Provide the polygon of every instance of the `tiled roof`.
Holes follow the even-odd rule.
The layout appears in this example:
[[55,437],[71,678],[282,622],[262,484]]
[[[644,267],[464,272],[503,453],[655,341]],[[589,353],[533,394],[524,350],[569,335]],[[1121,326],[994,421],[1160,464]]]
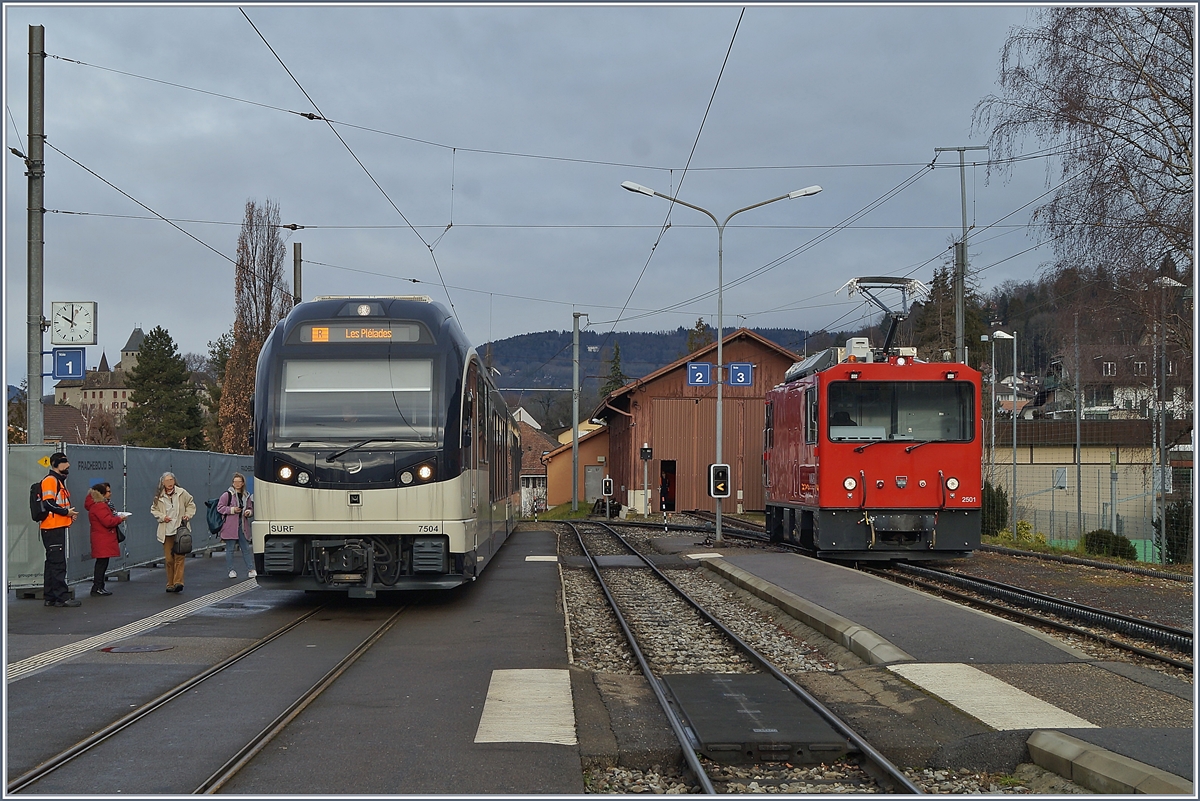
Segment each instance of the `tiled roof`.
[[546,466],[541,460],[542,455],[558,447],[558,443],[541,430],[533,427],[523,420],[518,420],[521,440],[522,456],[521,475],[546,475]]

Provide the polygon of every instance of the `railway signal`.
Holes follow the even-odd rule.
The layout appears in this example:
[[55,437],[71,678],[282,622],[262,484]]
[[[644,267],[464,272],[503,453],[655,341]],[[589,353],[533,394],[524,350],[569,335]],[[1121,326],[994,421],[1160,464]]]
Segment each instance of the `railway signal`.
[[709,466],[709,486],[708,490],[710,497],[717,498],[726,498],[730,497],[730,466],[727,464],[713,464]]
[[613,479],[609,477],[605,477],[602,482],[602,494],[606,497],[611,497],[613,494]]

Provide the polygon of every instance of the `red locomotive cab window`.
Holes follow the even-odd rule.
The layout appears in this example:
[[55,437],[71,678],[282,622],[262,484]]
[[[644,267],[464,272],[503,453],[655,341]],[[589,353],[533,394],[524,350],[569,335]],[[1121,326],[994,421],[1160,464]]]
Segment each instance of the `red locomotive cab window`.
[[831,382],[828,391],[828,436],[831,441],[850,441],[857,442],[907,440],[925,442],[967,442],[975,438],[975,401],[973,384],[963,381],[859,381]]

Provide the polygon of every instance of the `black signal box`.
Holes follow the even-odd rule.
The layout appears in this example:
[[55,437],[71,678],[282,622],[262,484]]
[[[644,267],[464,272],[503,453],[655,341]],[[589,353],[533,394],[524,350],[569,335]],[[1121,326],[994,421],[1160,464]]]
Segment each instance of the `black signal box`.
[[727,498],[731,496],[730,487],[730,466],[727,464],[714,464],[709,466],[709,479],[708,492],[711,498]]

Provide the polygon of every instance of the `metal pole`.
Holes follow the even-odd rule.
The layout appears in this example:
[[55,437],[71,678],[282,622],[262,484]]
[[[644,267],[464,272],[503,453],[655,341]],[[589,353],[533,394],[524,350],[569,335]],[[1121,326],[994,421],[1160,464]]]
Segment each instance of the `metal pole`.
[[1011,520],[1012,532],[1015,542],[1017,537],[1017,420],[1018,416],[1017,405],[1017,336],[1014,329],[1013,336],[1013,383],[1012,430],[1013,452],[1011,503]]
[[1117,454],[1114,452],[1110,452],[1110,516],[1111,530],[1114,534],[1117,533],[1117,510],[1116,506],[1118,473],[1116,468],[1117,464]]
[[579,428],[578,424],[579,410],[579,318],[586,315],[575,312],[573,316],[573,372],[572,395],[572,512],[578,511],[578,487],[579,475],[578,450]]
[[962,238],[959,244],[961,251],[961,259],[956,252],[956,261],[954,281],[955,305],[955,332],[956,362],[966,363],[966,356],[964,336],[965,304],[965,288],[968,260],[967,254],[968,240],[967,235],[968,231],[965,177],[965,150],[988,150],[987,146],[975,146],[972,147],[935,148],[935,152],[957,151],[959,155],[962,214]]
[[[644,507],[643,516],[648,519],[649,502],[648,475],[648,460],[643,459],[643,505]],[[648,443],[645,443],[643,447],[648,447]]]
[[294,251],[294,304],[298,305],[302,302],[301,285],[301,267],[302,263],[301,250],[301,242],[294,242],[293,253]]
[[1082,514],[1082,479],[1081,422],[1084,401],[1082,376],[1081,372],[1078,327],[1078,311],[1074,315],[1074,325],[1075,343],[1074,341],[1076,410],[1075,417],[1075,437],[1076,443],[1075,454],[1077,479],[1076,483],[1077,499],[1077,527],[1078,541],[1082,541],[1084,533],[1084,526]]
[[29,32],[28,154],[26,160],[28,183],[28,232],[27,255],[28,270],[27,343],[27,444],[41,444],[44,440],[44,414],[42,404],[43,387],[42,370],[43,331],[44,217],[44,26],[30,25]]
[[995,362],[995,338],[993,334],[991,341],[992,346],[991,367],[991,425],[990,460],[989,479],[994,482],[995,480],[995,424],[996,402],[996,382],[997,376]]
[[[729,216],[724,223],[718,225],[718,300],[717,323],[717,359],[716,374],[717,388],[715,462],[723,465],[723,386],[724,382],[723,365],[723,229],[733,215]],[[715,499],[715,523],[714,546],[724,545],[722,530],[722,517],[723,507],[722,498],[718,497]]]
[[1161,341],[1159,352],[1161,363],[1161,390],[1162,400],[1159,410],[1159,435],[1158,440],[1161,454],[1159,488],[1161,494],[1159,514],[1160,526],[1160,564],[1166,565],[1167,533],[1167,519],[1166,482],[1167,474],[1170,469],[1168,452],[1166,442],[1166,421],[1168,393],[1167,389],[1166,350],[1166,300],[1165,296],[1166,282],[1162,280],[1160,298],[1160,321],[1159,326]]

